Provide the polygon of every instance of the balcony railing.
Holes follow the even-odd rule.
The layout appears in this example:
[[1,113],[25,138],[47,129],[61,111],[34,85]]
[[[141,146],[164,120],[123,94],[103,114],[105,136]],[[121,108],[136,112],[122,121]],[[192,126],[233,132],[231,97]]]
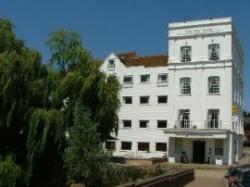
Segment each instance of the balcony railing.
[[205,121],[205,128],[210,129],[221,129],[222,127],[222,121],[217,119],[211,119],[213,120],[209,120]]
[[188,129],[186,128],[191,128],[192,123],[191,122],[193,121],[187,120],[177,120],[175,123],[175,128],[183,128]]

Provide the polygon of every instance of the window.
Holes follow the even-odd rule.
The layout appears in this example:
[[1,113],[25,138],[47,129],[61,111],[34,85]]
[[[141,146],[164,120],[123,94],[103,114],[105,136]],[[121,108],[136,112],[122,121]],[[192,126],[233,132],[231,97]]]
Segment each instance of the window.
[[149,152],[149,143],[141,142],[139,143],[138,144],[138,151],[145,151]]
[[113,141],[106,141],[105,144],[105,149],[110,150],[114,150],[115,148],[115,142]]
[[142,128],[147,128],[148,126],[149,121],[147,120],[143,120],[139,121],[139,127]]
[[123,127],[126,128],[131,128],[132,127],[132,123],[131,120],[123,120]]
[[157,123],[157,128],[167,128],[167,121],[165,120],[158,120]]
[[124,84],[133,84],[133,76],[124,76],[123,81]]
[[180,128],[189,128],[190,126],[190,110],[188,109],[181,109],[183,110],[179,110],[179,119],[178,117],[179,121],[179,124]]
[[113,59],[109,59],[108,62],[108,68],[112,68],[111,69],[115,68],[115,60]]
[[126,104],[132,104],[132,97],[130,96],[124,96],[123,99],[123,103]]
[[150,75],[146,74],[148,75],[141,75],[141,83],[149,83],[150,81]]
[[191,46],[183,46],[179,49],[181,49],[181,61],[183,62],[187,62],[191,61]]
[[212,44],[208,45],[209,56],[209,60],[219,60],[219,48],[220,48],[219,44]]
[[209,77],[208,80],[208,84],[209,94],[219,94],[220,92],[220,78],[216,76],[212,76],[214,77]]
[[168,97],[169,96],[158,96],[158,103],[167,103]]
[[156,151],[163,151],[163,152],[167,151],[167,143],[156,143]]
[[140,99],[140,104],[148,104],[149,102],[149,96],[141,96]]
[[218,156],[223,156],[223,140],[217,139],[215,141],[215,155]]
[[191,94],[191,78],[185,77],[186,78],[181,78],[180,80],[180,84],[181,94],[183,95],[187,95]]
[[128,142],[124,141],[122,142],[121,143],[121,150],[131,150],[132,146],[132,142]]
[[217,109],[209,109],[208,112],[208,128],[218,128],[219,126],[219,110]]
[[168,74],[164,73],[165,74],[159,74],[158,77],[157,83],[160,84],[165,84],[163,83],[167,84],[168,82]]

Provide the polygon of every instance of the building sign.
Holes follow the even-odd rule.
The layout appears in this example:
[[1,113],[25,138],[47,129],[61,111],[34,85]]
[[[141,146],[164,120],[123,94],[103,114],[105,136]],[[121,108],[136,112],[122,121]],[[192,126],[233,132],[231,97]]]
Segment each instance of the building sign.
[[234,114],[238,113],[238,109],[237,105],[233,105],[232,110],[233,115]]
[[197,132],[195,133],[189,132],[191,133],[176,133],[177,136],[194,137],[195,136],[213,136],[213,134],[209,133],[201,133]]
[[214,33],[214,32],[213,28],[205,28],[201,29],[189,29],[185,30],[185,34],[183,35],[192,35],[207,34]]

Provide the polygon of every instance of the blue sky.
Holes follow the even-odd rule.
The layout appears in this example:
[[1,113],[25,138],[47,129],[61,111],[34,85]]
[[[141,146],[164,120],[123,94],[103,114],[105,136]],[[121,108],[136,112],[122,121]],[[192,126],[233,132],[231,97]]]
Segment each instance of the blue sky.
[[49,54],[49,50],[46,43],[49,33],[59,28],[64,28],[73,30],[79,32],[83,40],[84,45],[92,54],[95,58],[104,58],[111,52],[118,52],[135,51],[141,55],[146,55],[167,53],[168,48],[167,37],[167,25],[169,22],[216,17],[224,17],[229,16],[233,17],[245,54],[245,108],[250,111],[250,98],[249,94],[250,88],[250,80],[247,78],[250,73],[249,63],[250,55],[248,51],[250,51],[250,43],[249,39],[250,35],[250,0],[181,0],[177,1],[171,0],[76,0],[0,0],[0,16],[8,18],[14,23],[17,35],[24,40],[29,47],[36,48],[42,52],[44,61],[48,60]]

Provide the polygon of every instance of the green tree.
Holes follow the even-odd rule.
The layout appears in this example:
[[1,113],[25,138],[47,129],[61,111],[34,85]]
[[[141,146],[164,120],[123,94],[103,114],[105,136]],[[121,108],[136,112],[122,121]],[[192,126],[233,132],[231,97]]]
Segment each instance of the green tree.
[[77,182],[83,182],[89,186],[102,186],[102,171],[106,163],[106,157],[102,150],[100,142],[99,135],[96,128],[96,124],[91,121],[89,112],[81,103],[76,103],[74,110],[74,122],[73,127],[69,128],[68,135],[69,135],[67,140],[68,146],[65,151],[64,157],[65,165],[67,171],[67,175],[68,179],[73,179]]

